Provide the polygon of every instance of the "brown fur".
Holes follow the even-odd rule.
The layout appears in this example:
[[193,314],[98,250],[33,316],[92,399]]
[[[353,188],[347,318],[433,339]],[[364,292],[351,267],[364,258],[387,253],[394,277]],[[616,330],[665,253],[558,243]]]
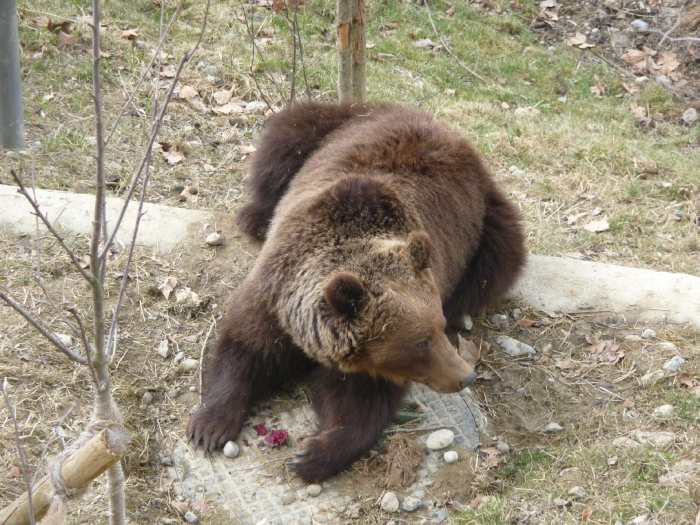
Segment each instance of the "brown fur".
[[195,444],[213,449],[236,437],[251,403],[287,380],[321,364],[314,376],[314,406],[319,418],[319,431],[294,466],[305,480],[322,480],[344,468],[371,447],[391,417],[408,383],[419,381],[439,391],[458,391],[475,376],[471,367],[462,360],[445,335],[446,324],[481,309],[511,287],[524,261],[523,237],[516,209],[499,193],[477,154],[464,139],[422,112],[396,106],[342,106],[307,103],[277,114],[267,127],[257,152],[250,183],[252,199],[238,217],[242,229],[257,240],[266,239],[253,271],[235,293],[207,378],[204,404],[192,418],[189,433]]

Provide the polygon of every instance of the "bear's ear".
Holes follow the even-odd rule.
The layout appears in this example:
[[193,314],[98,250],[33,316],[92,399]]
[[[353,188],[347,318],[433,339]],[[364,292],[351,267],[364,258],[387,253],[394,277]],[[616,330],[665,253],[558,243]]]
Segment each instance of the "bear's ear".
[[355,274],[346,272],[338,272],[332,276],[331,280],[326,286],[324,292],[325,301],[339,314],[350,318],[355,317],[367,300],[367,291],[362,283]]
[[417,272],[422,271],[430,267],[431,263],[432,249],[432,245],[427,233],[423,231],[414,231],[409,234],[408,241],[407,250],[413,266]]

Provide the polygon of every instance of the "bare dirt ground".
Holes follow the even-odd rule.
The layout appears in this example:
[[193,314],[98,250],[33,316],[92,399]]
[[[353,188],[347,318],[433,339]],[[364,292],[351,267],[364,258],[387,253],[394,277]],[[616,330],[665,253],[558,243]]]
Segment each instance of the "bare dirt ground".
[[[665,34],[685,12],[672,38],[697,35],[689,5],[671,1],[651,3],[554,2],[551,8],[525,2],[430,3],[437,35],[421,2],[369,3],[369,94],[374,99],[396,99],[425,107],[464,131],[484,153],[491,168],[524,212],[531,251],[698,274],[700,126],[681,122],[681,115],[697,102],[697,45],[689,41],[660,41],[663,35],[630,30],[629,24],[638,17]],[[477,320],[472,339],[485,348],[476,393],[493,426],[480,449],[441,471],[430,498],[448,505],[451,521],[472,524],[626,523],[693,524],[698,511],[700,382],[698,333],[681,327],[657,326],[655,335],[641,339],[643,328],[606,313],[594,316],[554,316],[519,305],[501,305],[492,312],[507,314],[507,322],[495,325],[490,314]],[[183,370],[174,356],[199,359],[210,325],[220,316],[228,291],[235,287],[250,265],[256,250],[239,238],[228,217],[242,200],[241,180],[267,109],[250,71],[274,107],[281,107],[289,91],[291,64],[289,20],[264,3],[219,2],[202,50],[184,76],[160,141],[149,200],[177,206],[217,209],[227,244],[219,248],[206,247],[199,238],[166,257],[142,249],[138,254],[122,325],[121,346],[114,365],[116,395],[135,442],[126,461],[128,506],[133,523],[174,523],[191,509],[206,523],[231,523],[213,506],[178,498],[167,475],[169,456],[198,397],[199,370]],[[88,33],[82,5],[50,0],[20,4],[29,155],[4,159],[0,182],[9,183],[8,166],[20,167],[42,187],[91,192],[93,163]],[[90,397],[88,376],[56,354],[16,316],[3,307],[0,322],[0,377],[8,377],[32,474],[41,475],[49,458],[79,433],[88,416],[83,403]],[[158,40],[159,7],[155,3],[112,0],[105,8],[106,112],[114,118],[130,100],[111,140],[107,165],[113,193],[120,194],[128,182],[146,134],[152,81],[135,86]],[[1,233],[2,282],[58,332],[69,334],[60,303],[87,304],[87,290],[52,240],[35,241]],[[298,69],[297,89],[322,99],[334,97],[333,3],[314,0],[299,10],[307,83]],[[161,91],[182,51],[191,45],[202,17],[199,4],[184,8],[158,68],[151,69]],[[0,446],[0,506],[22,492],[22,471],[6,411],[1,412]],[[394,449],[410,452],[419,436],[407,433],[405,440],[357,466],[368,474],[357,494],[381,494]],[[70,523],[105,523],[105,506],[99,484],[70,508]],[[535,360],[508,359],[493,341],[504,333],[535,346]],[[371,498],[364,498],[358,515],[347,518],[357,523],[411,522],[411,515],[382,515]],[[197,293],[199,301],[181,304],[158,289],[168,276]],[[253,21],[259,52],[251,66],[250,44],[241,12],[244,6]],[[663,373],[663,365],[676,354],[686,359],[678,373]],[[111,262],[115,275],[108,292],[116,293],[122,253]],[[639,63],[622,57],[631,48],[644,53],[644,71]],[[455,64],[454,55],[480,75],[480,81]],[[87,248],[86,238],[70,238],[80,254]],[[170,352],[165,359],[155,351],[165,339]],[[416,455],[407,452],[398,462],[412,464]],[[561,431],[543,432],[549,423],[558,423]],[[658,84],[658,75],[667,75],[671,86]]]

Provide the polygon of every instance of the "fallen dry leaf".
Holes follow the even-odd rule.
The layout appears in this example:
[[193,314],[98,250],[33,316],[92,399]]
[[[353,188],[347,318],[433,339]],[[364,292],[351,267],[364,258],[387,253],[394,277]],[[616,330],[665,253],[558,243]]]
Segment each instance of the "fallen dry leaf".
[[174,65],[168,64],[169,65],[164,65],[161,67],[160,76],[162,78],[174,78],[176,74],[176,68]]
[[428,38],[426,39],[421,39],[417,40],[414,42],[414,46],[420,48],[432,48],[437,46],[437,44],[430,39]]
[[594,233],[598,233],[606,231],[610,229],[609,223],[606,217],[601,218],[603,219],[592,221],[583,226],[584,230]]
[[183,85],[179,91],[178,98],[188,100],[194,97],[199,96],[197,90],[191,86],[187,85]]
[[221,90],[213,93],[213,97],[218,105],[224,105],[228,103],[232,98],[233,90]]
[[568,45],[578,47],[582,49],[591,48],[596,45],[588,42],[586,36],[580,32],[576,32],[573,36],[569,37],[566,41]]
[[161,283],[158,287],[165,299],[169,298],[172,292],[176,287],[179,281],[175,277],[169,276]]
[[660,72],[666,75],[670,75],[674,71],[680,66],[680,61],[675,53],[671,52],[660,52],[658,56],[655,61],[656,66]]
[[121,38],[126,40],[133,41],[138,37],[138,31],[135,29],[126,29],[121,32]]
[[177,164],[181,162],[185,159],[185,155],[178,147],[166,142],[159,142],[162,150],[162,154],[164,158],[168,164],[173,165]]
[[241,103],[237,102],[230,102],[220,106],[213,107],[212,111],[217,114],[227,115],[233,113],[242,113],[245,111],[245,107]]
[[62,48],[70,47],[77,44],[79,41],[78,35],[66,33],[62,31],[59,31],[57,39],[58,40],[57,47]]

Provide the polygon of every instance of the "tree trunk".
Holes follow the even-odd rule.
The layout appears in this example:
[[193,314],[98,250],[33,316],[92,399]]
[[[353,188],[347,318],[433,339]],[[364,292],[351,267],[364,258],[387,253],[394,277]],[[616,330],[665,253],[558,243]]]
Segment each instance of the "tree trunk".
[[10,149],[20,149],[24,147],[24,130],[22,100],[20,72],[18,32],[15,0],[2,0],[0,4],[0,145]]
[[352,102],[353,98],[353,64],[352,49],[350,45],[352,19],[353,17],[353,5],[356,0],[337,0],[337,21],[336,25],[337,33],[338,84],[338,94],[339,102],[344,103]]
[[366,41],[365,34],[365,0],[353,0],[353,15],[350,38],[352,47],[352,93],[354,102],[364,102],[366,98],[365,56]]

